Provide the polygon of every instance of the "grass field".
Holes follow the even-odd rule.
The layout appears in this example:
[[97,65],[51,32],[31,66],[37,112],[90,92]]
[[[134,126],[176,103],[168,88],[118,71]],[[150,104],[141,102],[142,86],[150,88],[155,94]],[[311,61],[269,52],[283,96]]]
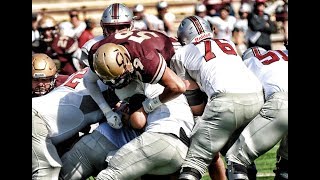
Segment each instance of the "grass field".
[[[256,159],[255,163],[258,171],[257,178],[257,180],[272,180],[274,179],[274,175],[273,170],[275,168],[276,158],[276,150],[278,149],[279,145],[278,143],[276,146],[275,146],[266,153],[257,159]],[[209,174],[208,176],[207,174],[200,180],[210,180]]]

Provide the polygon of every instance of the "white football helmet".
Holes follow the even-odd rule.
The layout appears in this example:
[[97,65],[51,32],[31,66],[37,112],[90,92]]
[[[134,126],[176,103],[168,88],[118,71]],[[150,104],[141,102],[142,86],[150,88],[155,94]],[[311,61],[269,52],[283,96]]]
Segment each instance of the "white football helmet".
[[[134,28],[133,27],[133,13],[131,9],[124,5],[119,3],[115,3],[110,5],[104,10],[104,11],[101,18],[100,25],[102,27],[103,33],[106,37],[107,36],[112,33],[113,33],[116,28],[119,30],[127,28],[130,29]],[[119,27],[114,27],[117,26]]]
[[242,60],[244,60],[250,58],[254,56],[256,51],[257,51],[261,54],[263,54],[268,51],[264,49],[264,48],[256,46],[248,48],[245,52],[244,50],[244,53],[242,55]]
[[194,15],[192,16],[186,17],[186,18],[182,20],[179,26],[177,31],[177,35],[179,42],[183,45],[191,43],[197,43],[205,39],[212,38],[214,37],[214,35],[210,25],[209,22],[198,16]]

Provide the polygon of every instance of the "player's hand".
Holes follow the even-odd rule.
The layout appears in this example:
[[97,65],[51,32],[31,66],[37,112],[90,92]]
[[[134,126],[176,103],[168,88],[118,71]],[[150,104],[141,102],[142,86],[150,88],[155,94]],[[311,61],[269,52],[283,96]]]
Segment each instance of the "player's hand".
[[162,104],[162,103],[159,98],[159,96],[153,98],[152,99],[148,98],[142,102],[143,108],[146,113],[150,113],[151,112],[156,108]]
[[123,125],[121,119],[121,114],[119,114],[113,111],[110,111],[104,114],[107,120],[107,123],[112,127],[116,129],[120,129]]

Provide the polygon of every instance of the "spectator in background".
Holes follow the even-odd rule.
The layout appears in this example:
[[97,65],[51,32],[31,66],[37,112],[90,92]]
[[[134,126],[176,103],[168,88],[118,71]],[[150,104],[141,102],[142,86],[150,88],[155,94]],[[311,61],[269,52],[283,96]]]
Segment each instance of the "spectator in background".
[[285,36],[285,40],[289,39],[288,38],[288,0],[283,0],[284,4],[282,5],[278,5],[276,9],[275,8],[275,13],[276,21],[280,23],[281,29],[283,32]]
[[267,50],[272,50],[271,43],[272,45],[271,36],[272,33],[276,33],[277,30],[274,22],[271,21],[270,17],[271,16],[264,12],[266,6],[265,4],[266,0],[257,0],[254,4],[253,12],[248,16],[248,23],[249,29],[250,29],[248,33],[249,43],[249,47],[258,46],[263,48]]
[[232,31],[234,30],[234,26],[236,21],[236,19],[234,16],[230,15],[229,16],[230,8],[229,6],[225,6],[220,9],[220,11],[219,16],[216,16],[212,17],[212,22],[214,29],[215,38],[221,39],[225,39],[231,41],[232,39]]
[[134,17],[133,26],[134,29],[147,30],[157,30],[165,32],[164,31],[164,22],[161,20],[156,16],[151,14],[147,14],[144,12],[145,10],[143,5],[141,4],[136,4],[133,9],[133,13]]
[[246,3],[242,3],[239,10],[239,19],[238,17],[234,26],[233,37],[234,37],[234,41],[236,45],[237,50],[240,55],[247,49],[248,41],[247,33],[248,29],[248,20],[247,18],[248,16],[251,12],[251,8],[250,4]]
[[69,12],[70,21],[73,26],[74,33],[74,37],[77,38],[79,38],[82,33],[86,28],[86,24],[85,22],[80,20],[79,17],[79,13],[77,9],[71,9]]
[[169,12],[168,11],[168,3],[165,1],[159,1],[156,6],[158,14],[158,18],[164,22],[164,26],[165,32],[166,32],[168,36],[172,37],[176,36],[176,33],[174,27],[174,23],[176,19],[176,17],[173,13]]
[[207,15],[207,10],[206,6],[202,3],[199,3],[195,4],[195,9],[194,13],[195,15],[200,17],[206,20],[210,23],[212,30],[213,28],[213,26],[212,17]]
[[208,15],[211,16],[218,16],[219,14],[220,9],[225,6],[228,6],[230,10],[229,13],[230,15],[235,16],[234,10],[231,4],[232,2],[232,0],[204,0],[203,3],[205,4],[208,11]]
[[96,25],[95,22],[91,19],[86,19],[85,21],[86,27],[84,31],[83,31],[78,39],[78,45],[80,49],[88,40],[89,40],[93,38],[94,38],[94,36],[93,32],[92,32]]
[[32,47],[40,46],[39,45],[40,34],[38,30],[38,14],[36,13],[32,13]]

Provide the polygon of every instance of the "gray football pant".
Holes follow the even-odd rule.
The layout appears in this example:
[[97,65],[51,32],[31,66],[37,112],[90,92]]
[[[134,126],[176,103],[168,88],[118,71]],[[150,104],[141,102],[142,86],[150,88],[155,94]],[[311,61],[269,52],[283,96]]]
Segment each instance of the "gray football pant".
[[180,169],[181,165],[187,154],[188,148],[182,141],[175,136],[171,134],[165,134],[153,132],[145,132],[139,136],[128,143],[119,149],[116,154],[112,157],[106,169],[100,172],[96,178],[98,180],[116,179],[123,180],[132,180],[137,178],[145,174],[164,175],[173,173]]
[[216,153],[220,151],[234,132],[237,129],[247,125],[259,112],[264,102],[263,92],[259,92],[255,93],[242,94],[228,93],[223,93],[212,96],[206,106],[203,115],[197,121],[192,133],[191,140],[191,144],[186,159],[182,165],[182,167],[189,167],[198,170],[201,174],[203,176]]
[[58,180],[59,173],[61,166],[61,161],[57,152],[56,148],[48,137],[49,131],[47,126],[45,122],[43,121],[41,116],[36,110],[32,109],[32,180]]
[[288,93],[280,92],[274,94],[270,96],[263,106],[259,113],[245,128],[237,140],[229,150],[226,155],[227,159],[233,162],[247,166],[260,156],[268,151],[273,147],[287,134],[288,130]]
[[60,175],[63,179],[68,180],[77,180],[84,179],[84,180],[92,175],[96,175],[99,172],[107,167],[108,164],[105,159],[119,149],[112,143],[103,135],[98,131],[94,130],[92,133],[84,136],[73,146],[71,150],[67,152],[61,157],[62,165],[63,165],[61,169]]

